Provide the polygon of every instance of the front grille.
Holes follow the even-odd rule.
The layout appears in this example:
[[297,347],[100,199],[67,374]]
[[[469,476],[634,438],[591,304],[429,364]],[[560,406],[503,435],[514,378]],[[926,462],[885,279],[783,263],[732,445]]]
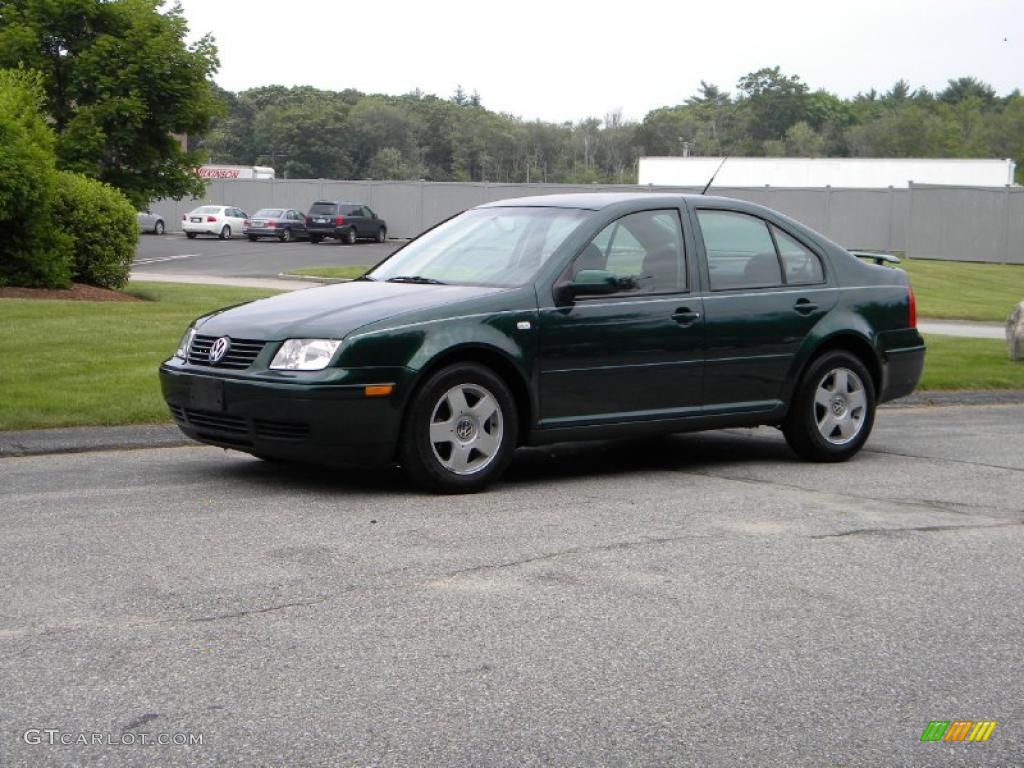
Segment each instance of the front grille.
[[191,409],[184,409],[187,422],[195,427],[213,429],[223,432],[229,432],[243,435],[248,433],[246,421],[243,417],[233,416],[221,413],[216,413]]
[[[219,434],[215,436],[217,440],[226,441],[224,434],[235,435],[245,438],[244,440],[231,440],[239,444],[246,444],[251,435],[248,420],[244,417],[215,412],[186,408],[176,405],[169,405],[172,415],[176,421],[190,426],[198,431],[214,431]],[[272,439],[297,441],[305,439],[310,433],[309,423],[275,421],[255,418],[252,423],[252,433],[257,437]]]
[[195,365],[240,370],[250,367],[265,346],[266,342],[257,340],[237,339],[231,338],[228,350],[222,359],[216,362],[211,362],[209,358],[211,347],[219,337],[196,334],[193,338],[188,351],[188,362]]
[[309,435],[309,424],[294,422],[281,422],[258,419],[254,421],[254,431],[257,436],[283,440],[300,440]]

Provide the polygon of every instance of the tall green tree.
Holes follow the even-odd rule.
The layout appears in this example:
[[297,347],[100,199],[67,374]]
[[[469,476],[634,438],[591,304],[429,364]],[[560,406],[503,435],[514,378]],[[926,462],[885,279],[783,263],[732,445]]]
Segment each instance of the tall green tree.
[[176,136],[204,134],[221,108],[210,80],[219,67],[214,41],[208,34],[192,45],[185,43],[188,30],[180,4],[162,12],[162,0],[0,0],[0,67],[24,67],[42,72],[46,97],[45,110],[57,135],[58,165],[106,182],[120,190],[138,207],[155,197],[175,197],[202,193],[202,184],[192,171],[203,156],[182,149]]

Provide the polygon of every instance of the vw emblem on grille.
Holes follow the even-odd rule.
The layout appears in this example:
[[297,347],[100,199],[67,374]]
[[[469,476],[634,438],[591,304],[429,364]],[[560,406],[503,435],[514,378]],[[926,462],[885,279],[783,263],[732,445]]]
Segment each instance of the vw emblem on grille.
[[209,361],[212,363],[217,363],[225,356],[230,348],[230,339],[227,337],[222,337],[214,341],[209,352]]

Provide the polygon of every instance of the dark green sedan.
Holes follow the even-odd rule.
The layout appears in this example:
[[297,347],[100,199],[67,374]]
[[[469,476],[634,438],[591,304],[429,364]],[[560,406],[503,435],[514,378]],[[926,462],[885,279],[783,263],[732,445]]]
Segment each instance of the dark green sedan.
[[725,198],[637,193],[556,195],[495,202],[466,211],[422,234],[356,281],[289,293],[214,312],[195,321],[159,372],[164,396],[181,431],[196,440],[272,459],[366,465],[399,462],[420,486],[442,492],[479,491],[503,474],[516,447],[560,441],[759,425],[779,425],[795,453],[811,461],[842,461],[856,454],[870,435],[877,404],[910,393],[919,379],[926,349],[916,327],[914,296],[904,271],[864,262],[821,235],[765,207]]

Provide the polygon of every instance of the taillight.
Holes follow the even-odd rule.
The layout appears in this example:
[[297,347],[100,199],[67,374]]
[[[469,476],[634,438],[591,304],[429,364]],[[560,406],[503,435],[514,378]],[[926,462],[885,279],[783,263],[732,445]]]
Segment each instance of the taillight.
[[916,328],[916,300],[912,286],[908,285],[908,328]]
[[304,219],[304,223],[308,226],[311,222],[311,218],[308,216],[307,215]]
[[344,224],[344,217],[342,216],[336,216],[334,222],[336,226],[339,226]]
[[245,219],[243,222],[243,226],[245,227],[249,227],[251,225],[251,221],[249,219]]
[[211,223],[215,223],[217,221],[217,217],[212,215],[211,215],[207,217],[207,222]]
[[275,228],[277,223],[276,220],[270,220],[266,222],[266,227],[269,228]]
[[187,214],[183,214],[182,217],[182,221],[186,221],[187,219]]

